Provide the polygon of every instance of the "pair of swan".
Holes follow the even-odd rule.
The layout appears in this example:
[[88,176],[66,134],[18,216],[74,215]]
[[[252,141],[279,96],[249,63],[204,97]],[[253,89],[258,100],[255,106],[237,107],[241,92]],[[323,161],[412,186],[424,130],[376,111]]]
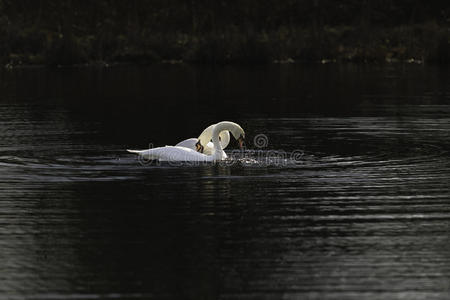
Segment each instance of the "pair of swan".
[[245,132],[237,123],[227,121],[223,121],[216,124],[212,125],[205,129],[197,139],[193,138],[187,139],[174,146],[159,147],[146,150],[127,150],[128,152],[135,153],[146,159],[164,161],[184,161],[207,162],[212,162],[226,159],[227,155],[223,150],[228,144],[230,140],[230,132],[236,140],[238,140],[240,148],[242,148],[244,144]]

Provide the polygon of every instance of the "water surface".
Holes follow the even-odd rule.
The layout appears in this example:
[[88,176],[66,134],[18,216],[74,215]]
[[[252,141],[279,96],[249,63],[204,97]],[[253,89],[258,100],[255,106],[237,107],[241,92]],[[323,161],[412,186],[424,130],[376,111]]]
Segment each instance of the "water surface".
[[[443,299],[450,297],[450,190],[448,184],[450,173],[450,70],[427,66],[311,66],[295,65],[254,68],[236,67],[216,68],[162,65],[145,67],[85,68],[52,69],[28,68],[0,71],[0,298],[5,299],[132,299],[167,298],[190,299]],[[233,163],[206,164],[197,166],[144,163],[123,150],[171,144],[199,134],[207,125],[222,120],[235,120],[246,130],[248,150],[243,153],[234,152],[238,143],[231,143],[228,151]],[[266,138],[263,144],[253,144],[254,138]]]

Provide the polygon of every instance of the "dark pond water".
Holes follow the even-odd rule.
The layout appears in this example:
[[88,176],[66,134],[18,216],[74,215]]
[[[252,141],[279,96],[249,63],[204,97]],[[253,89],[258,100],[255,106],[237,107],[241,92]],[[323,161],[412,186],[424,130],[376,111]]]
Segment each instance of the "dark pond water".
[[[450,295],[450,159],[450,70],[427,66],[317,66],[289,65],[258,68],[232,67],[218,68],[161,65],[139,68],[135,67],[50,69],[28,68],[0,71],[0,299],[153,299],[448,299]],[[242,125],[247,134],[247,152],[234,153],[238,143],[232,142],[228,150],[233,163],[194,166],[190,165],[144,164],[124,149],[175,144],[185,138],[197,136],[205,126],[223,120],[232,120]]]

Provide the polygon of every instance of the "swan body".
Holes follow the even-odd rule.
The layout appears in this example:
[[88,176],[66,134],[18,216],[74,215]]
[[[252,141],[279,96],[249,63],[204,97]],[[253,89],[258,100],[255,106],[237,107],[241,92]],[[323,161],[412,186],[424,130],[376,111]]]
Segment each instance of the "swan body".
[[206,162],[210,162],[222,160],[226,159],[226,155],[222,148],[219,138],[220,133],[224,131],[230,131],[235,138],[238,139],[240,145],[242,148],[243,141],[245,134],[244,130],[236,123],[227,121],[223,121],[211,126],[213,126],[213,128],[206,132],[203,136],[201,134],[198,140],[201,143],[206,141],[205,146],[212,138],[213,150],[211,155],[200,153],[190,148],[182,146],[171,146],[159,147],[146,150],[127,150],[128,152],[135,153],[149,160],[170,161],[183,161]]
[[163,147],[159,147],[146,150],[127,150],[128,152],[135,153],[141,156],[146,159],[150,160],[169,161],[188,161],[205,162],[216,161],[215,157],[211,155],[206,155],[189,148],[181,146],[167,146]]

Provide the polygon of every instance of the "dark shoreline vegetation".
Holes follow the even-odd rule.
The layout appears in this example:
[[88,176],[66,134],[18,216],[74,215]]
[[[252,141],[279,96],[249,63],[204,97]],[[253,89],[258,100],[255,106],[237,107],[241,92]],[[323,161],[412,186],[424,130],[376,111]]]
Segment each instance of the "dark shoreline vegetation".
[[414,0],[393,1],[355,0],[338,1],[324,0],[259,1],[253,0],[235,1],[197,1],[163,0],[141,1],[100,0],[96,1],[0,0],[0,61],[4,66],[11,67],[19,65],[67,65],[125,63],[146,64],[160,62],[178,63],[182,62],[212,64],[250,64],[308,62],[378,62],[450,63],[450,4],[440,5],[436,2],[424,3]]

